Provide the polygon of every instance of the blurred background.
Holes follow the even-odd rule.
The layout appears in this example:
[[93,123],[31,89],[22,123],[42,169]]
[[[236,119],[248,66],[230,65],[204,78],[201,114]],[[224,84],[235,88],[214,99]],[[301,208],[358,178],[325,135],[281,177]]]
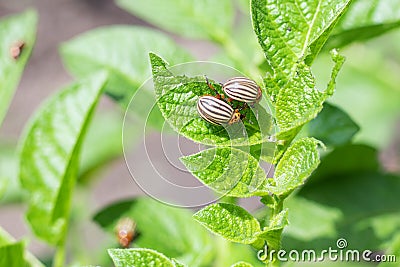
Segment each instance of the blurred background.
[[[45,99],[74,80],[68,73],[62,63],[59,52],[60,44],[69,40],[79,34],[101,26],[118,24],[141,25],[154,28],[155,27],[121,9],[112,0],[56,0],[14,1],[0,0],[0,17],[24,11],[29,8],[34,8],[39,13],[39,20],[36,44],[0,131],[0,143],[4,150],[9,151],[8,155],[2,155],[1,170],[11,174],[16,178],[16,158],[14,154],[15,148],[25,125],[34,112]],[[132,179],[123,158],[120,154],[102,170],[90,175],[95,176],[90,191],[83,191],[83,199],[90,201],[86,205],[78,208],[82,216],[89,220],[98,209],[117,200],[144,194]],[[6,196],[0,201],[7,204],[0,207],[0,225],[17,239],[28,236],[30,240],[29,248],[33,254],[45,256],[53,254],[53,250],[44,243],[35,239],[28,228],[24,218],[25,205],[21,204],[21,192],[7,192]],[[117,133],[121,131],[124,111],[106,97],[103,97],[99,106],[99,111],[94,121],[93,135],[100,127],[101,131],[109,130]],[[173,34],[168,34],[183,47],[190,51],[198,60],[206,60],[217,52],[218,48],[211,43],[206,41],[185,39]],[[96,250],[100,239],[105,238],[106,234],[93,224],[84,225],[81,238],[87,243],[87,248]],[[134,155],[140,167],[140,160],[144,161],[143,157],[144,151],[139,149]],[[156,150],[159,146],[160,138],[159,134],[155,134],[151,137],[155,143],[152,147]],[[181,140],[184,149],[188,151],[193,150],[193,145]],[[120,149],[120,144],[118,140],[113,143]],[[175,157],[180,156],[179,151],[175,151]],[[198,182],[193,176],[192,184]],[[76,203],[80,202],[78,195]],[[177,141],[174,137],[171,142]]]
[[[23,11],[30,7],[38,10],[39,18],[37,40],[34,50],[0,131],[0,144],[6,153],[0,156],[0,170],[5,171],[12,177],[16,177],[16,166],[15,147],[25,125],[33,113],[47,97],[74,80],[68,73],[62,63],[59,52],[59,45],[82,33],[101,26],[119,24],[140,25],[154,28],[154,26],[117,7],[113,0],[16,0],[12,1],[0,0],[0,17]],[[355,135],[353,142],[372,146],[379,150],[379,158],[385,172],[400,173],[400,44],[400,30],[394,30],[386,34],[363,43],[355,43],[343,48],[341,52],[347,59],[337,81],[337,90],[330,102],[343,109],[362,129]],[[90,221],[93,213],[113,201],[144,194],[132,180],[123,158],[118,152],[114,151],[107,159],[107,164],[99,169],[84,173],[81,186],[77,189],[74,202],[79,203],[74,210],[75,215],[86,222],[77,229],[70,229],[74,233],[80,233],[81,236],[71,236],[72,240],[84,240],[84,247],[95,256],[100,249],[98,244],[107,244],[111,238]],[[30,240],[29,249],[41,258],[45,258],[53,253],[51,248],[34,238],[24,221],[25,205],[21,204],[22,197],[15,184],[0,202],[0,225],[17,239],[28,236]],[[161,30],[192,54],[196,60],[213,60],[230,65],[235,64],[221,53],[222,48],[210,41],[185,38]],[[107,97],[103,97],[89,135],[95,136],[98,131],[107,129],[113,134],[120,134],[123,117],[123,110]],[[239,29],[232,34],[239,42],[248,41],[256,52],[248,60],[262,65],[262,56],[255,37],[251,31],[250,20],[241,0],[235,10],[235,24]],[[329,78],[331,62],[328,53],[323,53],[316,61],[312,68],[317,79],[318,88],[324,89]],[[188,154],[199,149],[183,140],[171,139],[171,142],[179,142]],[[258,199],[249,199],[242,203],[248,210],[254,210],[259,206]],[[143,152],[139,145],[134,154],[139,166]],[[160,137],[157,133],[151,137],[156,148]],[[120,149],[117,139],[115,146]],[[91,189],[86,190],[89,185]]]

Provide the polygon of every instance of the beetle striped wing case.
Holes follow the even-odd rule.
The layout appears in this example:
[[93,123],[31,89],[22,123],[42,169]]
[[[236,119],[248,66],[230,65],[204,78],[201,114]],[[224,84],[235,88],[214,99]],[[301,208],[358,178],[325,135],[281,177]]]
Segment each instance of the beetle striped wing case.
[[261,89],[256,82],[252,80],[245,77],[235,77],[226,81],[223,85],[223,89],[226,95],[231,98],[235,100],[251,104],[259,102],[261,98],[262,94]]
[[215,125],[230,124],[237,122],[240,118],[240,114],[239,114],[228,104],[222,100],[216,98],[212,96],[203,96],[198,99],[197,105],[197,110],[200,116],[205,120]]

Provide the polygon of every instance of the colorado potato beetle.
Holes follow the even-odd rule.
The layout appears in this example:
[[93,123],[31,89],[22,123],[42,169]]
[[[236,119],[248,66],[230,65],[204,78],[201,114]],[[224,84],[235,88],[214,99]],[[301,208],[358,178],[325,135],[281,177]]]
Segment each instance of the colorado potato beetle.
[[17,60],[21,54],[22,51],[25,45],[25,42],[21,41],[17,41],[17,42],[13,44],[10,48],[10,53],[11,57],[15,60]]
[[123,217],[125,218],[120,219],[117,224],[115,228],[115,229],[119,244],[124,248],[128,248],[133,240],[136,234],[135,232],[136,228],[136,223],[131,219],[127,217]]
[[225,82],[222,86],[224,93],[230,98],[238,101],[247,103],[248,104],[252,104],[257,103],[261,100],[262,94],[261,88],[257,84],[257,83],[252,80],[245,77],[233,77]]
[[239,110],[235,110],[228,104],[222,100],[212,96],[203,96],[198,99],[197,104],[197,110],[200,116],[206,121],[216,125],[228,124],[232,124],[238,122],[241,117]]

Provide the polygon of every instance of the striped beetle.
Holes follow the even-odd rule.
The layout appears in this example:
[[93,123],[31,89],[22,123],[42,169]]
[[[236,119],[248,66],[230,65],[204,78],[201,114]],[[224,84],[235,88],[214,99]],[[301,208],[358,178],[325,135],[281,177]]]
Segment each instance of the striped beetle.
[[225,82],[222,86],[224,93],[230,98],[238,101],[247,103],[248,104],[252,104],[257,103],[261,100],[262,94],[261,88],[257,84],[256,82],[245,77],[233,77]]
[[216,125],[228,124],[232,124],[237,122],[241,119],[241,115],[238,109],[234,110],[231,106],[222,100],[212,96],[203,96],[198,99],[197,104],[197,110],[200,116],[206,121]]

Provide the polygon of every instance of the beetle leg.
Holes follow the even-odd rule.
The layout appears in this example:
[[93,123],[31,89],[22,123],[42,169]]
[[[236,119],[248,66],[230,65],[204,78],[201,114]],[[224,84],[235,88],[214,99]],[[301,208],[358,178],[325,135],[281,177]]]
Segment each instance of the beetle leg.
[[242,105],[239,109],[240,113],[243,109],[244,110],[248,109],[249,105],[246,103],[244,103],[243,106]]
[[217,91],[214,87],[209,81],[208,77],[205,75],[206,82],[209,88],[213,90],[217,95],[218,93]]
[[226,97],[222,94],[219,94],[217,90],[215,88],[209,81],[208,77],[205,74],[204,76],[206,80],[206,82],[209,88],[215,92],[215,97],[219,99],[223,99]]

